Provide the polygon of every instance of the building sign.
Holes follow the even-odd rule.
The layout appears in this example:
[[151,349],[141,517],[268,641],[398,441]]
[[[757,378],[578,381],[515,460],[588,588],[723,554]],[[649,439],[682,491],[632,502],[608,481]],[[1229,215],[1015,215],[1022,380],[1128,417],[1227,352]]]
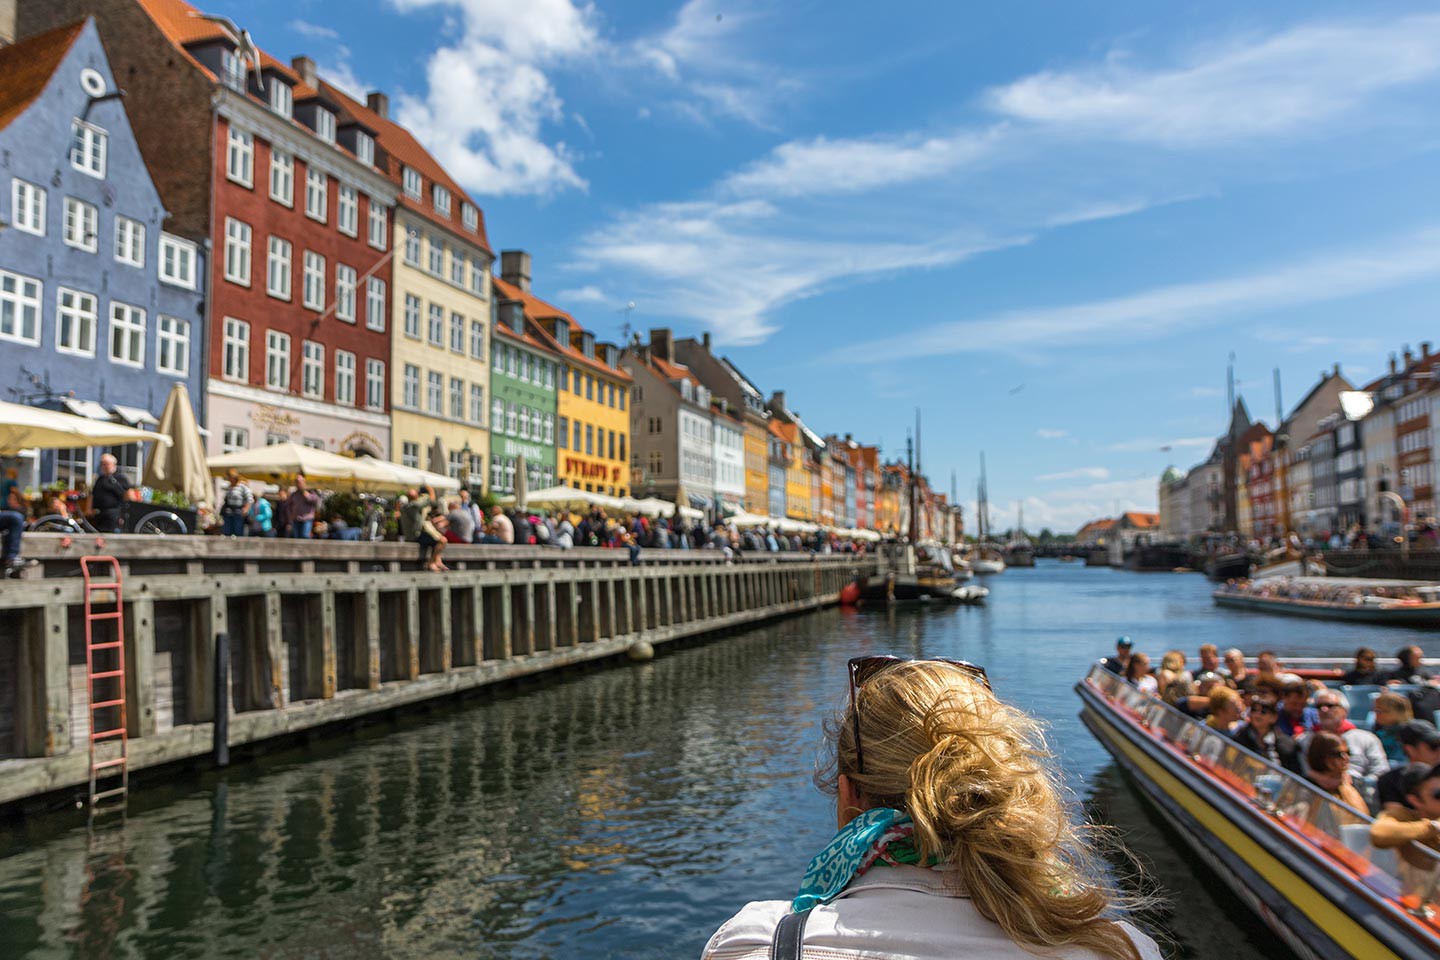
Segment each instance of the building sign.
[[564,472],[573,475],[579,475],[580,479],[598,481],[603,483],[621,484],[622,468],[592,461],[573,456],[567,456],[564,462]]
[[300,426],[300,419],[296,415],[270,405],[255,405],[250,413],[251,422],[257,427],[269,433],[285,434],[293,437],[299,434]]
[[369,452],[378,457],[384,448],[380,440],[373,435],[361,430],[356,430],[339,440],[339,448],[343,451]]
[[520,442],[508,437],[494,438],[495,450],[501,457],[516,457],[523,456],[532,462],[539,462],[549,459],[546,454],[546,449],[542,446]]

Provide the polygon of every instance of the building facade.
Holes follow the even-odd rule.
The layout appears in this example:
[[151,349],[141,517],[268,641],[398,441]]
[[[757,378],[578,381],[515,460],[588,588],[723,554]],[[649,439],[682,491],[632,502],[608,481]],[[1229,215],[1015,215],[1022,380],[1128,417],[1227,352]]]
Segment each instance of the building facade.
[[[0,193],[0,345],[0,400],[60,409],[83,416],[153,427],[174,383],[183,383],[203,418],[204,255],[196,243],[165,233],[166,213],[133,134],[93,18],[46,31],[0,51],[0,154],[6,159]],[[29,486],[60,480],[71,487],[94,476],[98,449],[48,451],[20,460],[21,482]],[[139,481],[146,448],[135,443],[111,449],[132,481]]]
[[489,490],[507,495],[516,492],[517,476],[522,477],[530,490],[552,487],[556,482],[556,429],[558,371],[564,359],[544,342],[538,321],[527,316],[525,296],[529,291],[498,278],[491,278],[494,287],[492,323],[491,417]]
[[[740,509],[764,515],[769,509],[769,416],[762,392],[728,359],[713,354],[709,332],[698,339],[682,338],[675,341],[675,359],[690,369],[711,394],[716,431],[715,456],[716,469],[715,486],[722,513],[732,513]],[[740,462],[736,465],[732,429],[738,424],[741,433]],[[735,483],[734,469],[738,465],[741,482]]]
[[700,510],[714,507],[714,423],[710,408],[711,393],[689,367],[678,362],[669,330],[651,330],[649,343],[632,346],[622,356],[621,365],[633,378],[631,402],[632,482],[635,496],[654,496],[674,502],[682,501]]

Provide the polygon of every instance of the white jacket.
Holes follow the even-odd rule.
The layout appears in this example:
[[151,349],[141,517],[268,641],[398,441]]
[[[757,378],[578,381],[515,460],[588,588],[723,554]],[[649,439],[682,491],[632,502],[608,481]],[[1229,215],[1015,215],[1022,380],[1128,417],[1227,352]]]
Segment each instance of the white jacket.
[[[944,870],[909,866],[876,866],[855,880],[836,900],[812,909],[805,928],[803,956],[806,960],[1007,960],[1035,960],[1036,955],[1015,944],[997,925],[981,916],[968,899],[946,886]],[[789,909],[788,901],[758,901],[749,903],[714,934],[704,949],[701,960],[767,960],[776,926]],[[1161,955],[1153,940],[1129,924],[1122,924],[1146,960],[1160,960]],[[1071,948],[1048,955],[1063,960],[1093,960],[1097,956],[1090,950]]]

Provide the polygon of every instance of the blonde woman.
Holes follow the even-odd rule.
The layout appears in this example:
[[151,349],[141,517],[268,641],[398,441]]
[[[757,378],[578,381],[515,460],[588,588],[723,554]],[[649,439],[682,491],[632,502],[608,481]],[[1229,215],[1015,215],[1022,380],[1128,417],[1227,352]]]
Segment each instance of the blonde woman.
[[792,901],[752,901],[714,934],[703,952],[704,960],[756,960],[802,956],[928,958],[983,957],[992,960],[1031,960],[1036,954],[1067,960],[1159,960],[1153,940],[1113,915],[1118,901],[1088,843],[1069,819],[1038,725],[1028,715],[995,699],[981,669],[955,661],[863,657],[850,661],[850,706],[827,726],[827,762],[815,781],[836,799],[838,833],[811,862]]
[[1158,687],[1162,692],[1166,690],[1175,682],[1183,678],[1188,681],[1194,678],[1186,668],[1186,661],[1184,653],[1178,650],[1170,650],[1163,655],[1160,668],[1157,674]]

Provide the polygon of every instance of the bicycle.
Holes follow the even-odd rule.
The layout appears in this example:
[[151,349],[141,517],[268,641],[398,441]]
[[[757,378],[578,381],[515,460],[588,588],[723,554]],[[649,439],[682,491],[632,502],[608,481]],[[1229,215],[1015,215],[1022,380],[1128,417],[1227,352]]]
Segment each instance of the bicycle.
[[[75,535],[101,534],[85,517],[72,514],[53,513],[42,516],[27,524],[27,531],[41,533],[65,533]],[[186,524],[178,515],[167,510],[157,509],[145,514],[134,526],[133,532],[138,534],[159,535],[183,535],[189,532]],[[74,501],[79,498],[66,498]]]

